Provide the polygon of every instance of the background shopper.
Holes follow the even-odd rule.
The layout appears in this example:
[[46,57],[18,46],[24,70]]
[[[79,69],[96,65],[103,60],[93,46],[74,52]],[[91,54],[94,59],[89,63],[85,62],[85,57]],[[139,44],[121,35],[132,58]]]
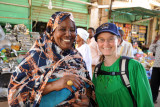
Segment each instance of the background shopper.
[[120,35],[119,40],[120,38],[120,43],[118,47],[118,51],[119,55],[124,56],[132,57],[133,58],[134,57],[133,52],[133,48],[131,43],[124,40],[123,41],[124,31],[120,28],[118,28]]
[[76,48],[81,54],[82,55],[87,67],[87,69],[89,72],[91,78],[92,80],[92,58],[89,45],[86,43],[89,36],[89,33],[85,30],[81,28],[77,28],[77,36],[76,43],[78,44]]
[[158,93],[159,95],[160,80],[160,39],[159,41],[160,37],[160,34],[156,36],[153,42],[150,46],[149,49],[151,52],[155,53],[155,59],[152,70],[151,80],[150,84],[151,82],[151,87],[153,99],[154,103],[157,103]]

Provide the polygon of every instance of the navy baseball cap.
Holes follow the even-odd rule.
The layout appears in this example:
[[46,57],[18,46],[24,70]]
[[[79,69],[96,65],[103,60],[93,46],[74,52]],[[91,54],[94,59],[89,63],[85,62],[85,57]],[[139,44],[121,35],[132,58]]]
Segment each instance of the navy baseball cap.
[[96,29],[96,35],[95,33],[94,37],[97,42],[97,38],[100,33],[105,32],[109,32],[115,35],[120,37],[120,35],[118,29],[116,25],[112,23],[105,23],[103,24]]

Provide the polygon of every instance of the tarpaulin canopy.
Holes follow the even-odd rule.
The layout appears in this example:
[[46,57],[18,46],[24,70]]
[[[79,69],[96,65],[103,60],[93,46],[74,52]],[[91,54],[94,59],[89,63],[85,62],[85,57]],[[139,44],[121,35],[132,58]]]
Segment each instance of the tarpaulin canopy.
[[108,20],[111,21],[125,23],[129,23],[134,24],[145,25],[147,26],[149,22],[149,20],[153,19],[153,17],[160,17],[160,11],[156,10],[144,9],[146,8],[138,7],[133,7],[129,8],[121,8],[112,10],[111,17],[112,18]]

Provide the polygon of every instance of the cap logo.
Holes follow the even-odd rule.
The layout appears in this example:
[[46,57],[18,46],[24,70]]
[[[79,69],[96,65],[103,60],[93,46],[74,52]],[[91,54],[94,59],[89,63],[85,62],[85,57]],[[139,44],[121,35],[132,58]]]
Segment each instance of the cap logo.
[[101,28],[102,29],[108,29],[109,28],[109,24],[107,23],[106,23],[102,25]]

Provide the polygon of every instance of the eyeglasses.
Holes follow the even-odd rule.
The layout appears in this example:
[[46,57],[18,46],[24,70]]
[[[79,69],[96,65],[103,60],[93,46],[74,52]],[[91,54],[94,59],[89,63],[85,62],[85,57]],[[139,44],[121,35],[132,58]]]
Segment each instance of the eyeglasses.
[[100,43],[104,43],[106,41],[109,43],[113,43],[115,41],[116,37],[115,36],[113,37],[108,38],[110,39],[98,38],[97,37],[97,42]]

